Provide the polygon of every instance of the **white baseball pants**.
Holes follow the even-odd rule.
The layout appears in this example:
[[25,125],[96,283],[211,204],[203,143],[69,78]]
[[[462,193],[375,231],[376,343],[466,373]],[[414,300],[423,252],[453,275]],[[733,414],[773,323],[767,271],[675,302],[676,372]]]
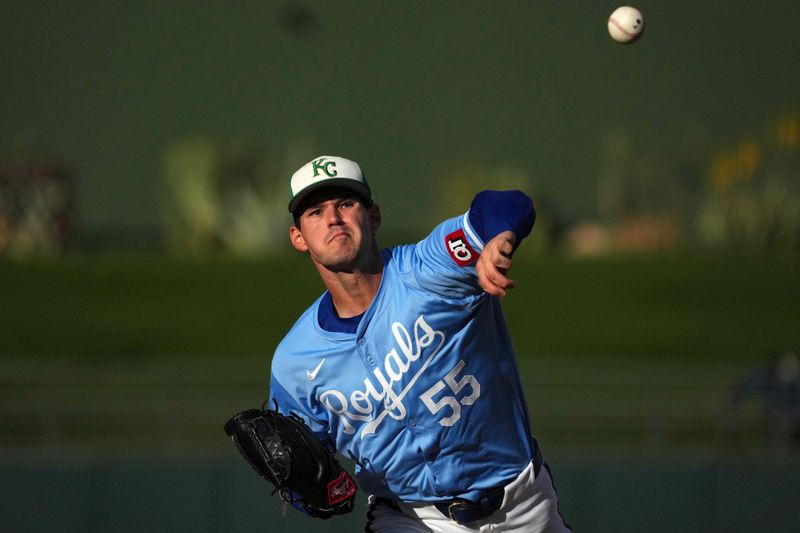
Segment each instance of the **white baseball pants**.
[[506,486],[502,504],[500,508],[488,517],[466,525],[461,525],[445,516],[433,504],[396,502],[396,508],[382,500],[370,496],[365,531],[369,533],[398,533],[421,532],[450,533],[473,532],[556,533],[562,533],[571,531],[565,524],[558,511],[558,500],[546,464],[541,468],[538,477],[535,476],[532,462],[517,478]]

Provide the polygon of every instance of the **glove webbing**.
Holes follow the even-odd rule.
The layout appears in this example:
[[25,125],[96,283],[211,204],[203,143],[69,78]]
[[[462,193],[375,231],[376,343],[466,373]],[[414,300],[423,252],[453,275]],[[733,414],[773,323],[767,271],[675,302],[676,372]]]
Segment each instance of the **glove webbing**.
[[[272,491],[271,496],[280,489],[282,500],[285,482],[280,480],[278,474],[272,466],[270,461],[266,460],[269,456],[261,439],[256,438],[259,433],[256,428],[257,423],[264,425],[267,423],[263,416],[247,421],[246,424],[250,432],[254,437],[252,440],[258,446],[261,460],[259,462],[263,464],[269,472],[269,474],[264,473],[256,464],[251,456],[252,451],[246,450],[241,444],[237,438],[232,438],[240,454],[245,457],[249,465],[261,476],[272,483],[276,488]],[[262,405],[262,414],[264,411],[264,406]]]

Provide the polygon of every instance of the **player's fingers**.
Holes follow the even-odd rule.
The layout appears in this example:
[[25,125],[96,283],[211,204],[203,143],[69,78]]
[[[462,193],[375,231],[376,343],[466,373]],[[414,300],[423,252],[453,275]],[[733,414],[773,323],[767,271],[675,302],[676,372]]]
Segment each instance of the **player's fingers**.
[[509,278],[502,272],[496,268],[487,269],[487,277],[491,283],[499,287],[504,288],[508,288],[514,285],[514,281]]
[[498,255],[491,260],[495,267],[505,272],[506,272],[510,269],[512,265],[512,261],[510,258],[503,255]]
[[479,280],[480,285],[486,294],[488,294],[491,296],[501,297],[502,298],[506,296],[505,290],[497,286],[491,282],[487,277],[483,279]]
[[492,280],[496,284],[505,287],[514,282],[507,277],[507,273],[511,267],[512,261],[508,258],[499,255],[488,261],[485,269],[486,273]]
[[509,240],[505,240],[498,241],[498,249],[499,253],[508,258],[510,258],[513,251],[513,243]]
[[484,291],[492,295],[502,297],[506,295],[506,289],[514,288],[516,285],[514,281],[510,279],[493,264],[490,262],[485,262],[479,272],[479,282]]
[[511,279],[501,274],[500,277],[491,279],[492,283],[498,287],[505,289],[512,289],[516,287],[516,283]]
[[515,287],[514,281],[506,279],[504,282],[500,282],[487,278],[486,283],[481,285],[485,292],[493,296],[504,297],[507,295],[507,291]]
[[479,285],[486,293],[497,297],[498,288],[491,281],[487,272],[487,266],[488,261],[483,254],[476,265],[476,269],[478,276]]

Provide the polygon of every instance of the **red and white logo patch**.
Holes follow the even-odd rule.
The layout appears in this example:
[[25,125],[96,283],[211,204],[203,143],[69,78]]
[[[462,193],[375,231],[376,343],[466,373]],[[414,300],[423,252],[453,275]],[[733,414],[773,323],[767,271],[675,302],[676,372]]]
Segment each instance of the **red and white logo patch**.
[[355,483],[346,471],[342,471],[339,477],[327,484],[328,498],[328,504],[332,506],[350,497],[356,493],[357,488]]
[[480,254],[473,249],[469,243],[462,229],[459,229],[445,236],[445,243],[448,252],[457,265],[464,267],[474,263],[478,259]]

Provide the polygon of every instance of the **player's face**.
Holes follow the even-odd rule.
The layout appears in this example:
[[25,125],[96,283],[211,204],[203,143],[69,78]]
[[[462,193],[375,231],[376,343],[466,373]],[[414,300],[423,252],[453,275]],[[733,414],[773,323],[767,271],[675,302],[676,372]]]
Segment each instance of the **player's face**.
[[380,224],[380,214],[376,205],[367,208],[362,202],[359,196],[344,189],[334,189],[330,191],[325,191],[311,197],[304,203],[296,226],[291,226],[290,235],[293,246],[299,251],[308,252],[314,262],[332,271],[351,271],[359,267],[364,268],[374,259],[372,255],[377,249],[375,242],[375,234]]

